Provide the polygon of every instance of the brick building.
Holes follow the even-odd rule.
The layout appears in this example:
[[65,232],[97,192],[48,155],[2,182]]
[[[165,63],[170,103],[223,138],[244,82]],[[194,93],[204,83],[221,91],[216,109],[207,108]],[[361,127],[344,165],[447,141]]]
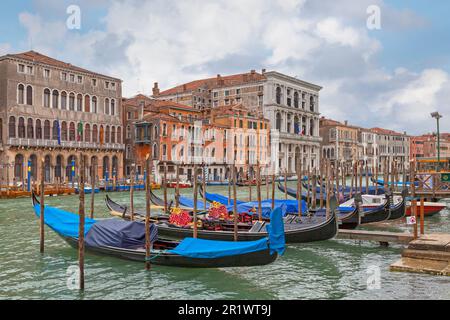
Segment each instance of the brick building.
[[[71,165],[73,159],[78,165],[80,151],[86,155],[86,163],[88,167],[95,161],[98,165],[98,177],[122,176],[123,153],[121,107],[121,80],[93,72],[52,58],[33,51],[23,53],[0,56],[0,160],[9,171],[9,177],[13,177],[17,181],[25,181],[28,161],[31,165],[31,177],[34,181],[39,177],[41,168],[38,162],[40,158],[45,158],[45,180],[52,183],[57,177],[67,181],[71,179]],[[5,177],[5,169],[1,178]]]

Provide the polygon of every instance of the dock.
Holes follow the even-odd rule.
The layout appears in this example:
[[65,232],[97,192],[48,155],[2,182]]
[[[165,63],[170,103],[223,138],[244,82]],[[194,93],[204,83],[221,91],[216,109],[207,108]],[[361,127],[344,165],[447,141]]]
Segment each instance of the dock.
[[401,259],[390,266],[391,271],[409,272],[416,273],[424,273],[428,274],[450,276],[450,234],[432,234],[422,236],[418,239],[410,242],[407,249],[403,250]]
[[381,246],[386,246],[391,243],[409,244],[414,238],[414,234],[406,232],[405,233],[393,232],[379,231],[357,230],[342,230],[340,229],[336,238],[337,239],[351,240],[368,241],[378,242]]

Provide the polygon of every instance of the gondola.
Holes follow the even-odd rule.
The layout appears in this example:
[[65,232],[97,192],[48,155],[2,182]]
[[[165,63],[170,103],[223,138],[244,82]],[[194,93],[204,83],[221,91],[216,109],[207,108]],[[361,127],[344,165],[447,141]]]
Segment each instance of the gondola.
[[[279,209],[273,211],[272,219],[273,223],[267,227],[269,238],[263,238],[256,241],[240,242],[226,242],[187,238],[180,242],[176,241],[158,239],[158,229],[155,224],[151,224],[151,237],[152,247],[150,258],[152,264],[177,267],[202,268],[236,267],[264,265],[271,263],[276,260],[278,254],[283,254],[284,250],[283,224]],[[133,221],[133,222],[116,219],[109,219],[97,220],[85,218],[85,247],[86,251],[129,260],[146,262],[145,245],[145,223]],[[79,215],[49,206],[45,206],[44,222],[74,248],[78,248]],[[33,191],[32,196],[32,203],[36,215],[40,217],[40,204]]]
[[[256,180],[247,181],[249,180],[245,181],[240,181],[236,182],[236,186],[242,187],[247,186],[257,186],[257,184]],[[262,182],[261,180],[260,186],[263,186],[267,184],[267,183],[264,179]]]
[[[126,218],[130,216],[131,212],[129,212],[129,208],[130,207],[119,204],[111,199],[108,194],[105,197],[105,203],[111,214],[113,216],[124,218]],[[168,215],[162,214],[163,215],[159,214],[152,213],[152,220],[158,221],[161,220],[167,220],[169,219]],[[141,217],[141,218],[145,217],[145,212],[142,211],[138,209],[134,209],[134,216]]]
[[[287,187],[285,190],[284,184],[283,186],[280,181],[279,183],[278,181],[278,188],[282,193],[286,193],[290,196],[296,199],[297,199],[297,192],[295,189]],[[302,200],[307,200],[307,196],[305,192],[302,192]]]
[[[328,218],[320,217],[302,217],[301,219],[295,216],[291,216],[286,219],[289,221],[284,224],[286,243],[303,243],[319,241],[331,239],[337,234],[338,226],[336,215],[333,211]],[[168,239],[182,239],[186,237],[192,237],[193,233],[193,229],[180,227],[163,222],[158,224],[158,230],[160,235]],[[267,236],[267,232],[264,230],[264,226],[267,222],[264,221],[255,223],[249,230],[243,230],[238,232],[238,241],[253,241]],[[204,230],[198,229],[198,238],[211,240],[234,241],[234,231],[222,231]]]
[[388,201],[384,201],[386,202],[382,205],[376,208],[367,211],[363,211],[361,215],[361,219],[360,223],[363,224],[373,223],[377,222],[381,222],[387,220],[389,220],[391,213],[390,206],[390,202]]

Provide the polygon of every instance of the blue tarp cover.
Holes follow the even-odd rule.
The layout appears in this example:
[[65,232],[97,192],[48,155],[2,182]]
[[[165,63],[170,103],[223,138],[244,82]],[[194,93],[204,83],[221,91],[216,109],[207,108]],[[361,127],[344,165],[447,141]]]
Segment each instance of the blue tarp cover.
[[270,217],[270,224],[266,226],[267,231],[269,234],[269,241],[270,253],[272,254],[276,251],[279,255],[283,255],[285,250],[285,242],[284,223],[282,217],[283,213],[286,209],[284,203],[282,206],[278,207],[271,212]]
[[[194,200],[190,198],[180,196],[179,199],[179,203],[183,206],[190,208],[193,208],[194,206]],[[205,210],[203,201],[199,200],[197,200],[197,209],[200,210]],[[207,202],[206,205],[206,209],[209,209],[210,206]]]
[[[208,201],[214,201],[222,204],[228,206],[228,197],[218,194],[205,192],[205,196]],[[239,204],[244,203],[244,201],[241,201],[237,200],[236,203]],[[234,203],[233,199],[230,199],[230,205],[233,205]]]
[[[133,221],[134,222],[115,219],[107,219],[103,220],[100,220],[93,224],[86,236],[85,241],[87,246],[95,247],[108,246],[120,248],[133,249],[139,248],[145,246],[145,223]],[[151,223],[150,228],[151,235],[150,236],[151,242],[157,241],[157,227]]]
[[[45,224],[58,233],[64,236],[78,238],[79,232],[79,215],[59,209],[52,207],[46,206],[44,212],[44,220]],[[85,218],[85,236],[96,222],[97,221],[89,218]],[[38,204],[34,206],[35,213],[40,218],[40,205]]]
[[265,238],[254,241],[246,241],[238,242],[206,240],[202,239],[186,238],[175,248],[169,252],[192,258],[216,258],[234,255],[238,255],[265,250],[269,247],[272,254],[277,251],[281,256],[285,250],[284,223],[281,215],[286,211],[285,205],[282,205],[271,212],[270,216],[271,220],[270,225],[266,227],[269,234],[269,239]]
[[[283,208],[282,215],[284,216],[289,213],[298,213],[298,200],[275,200],[274,208],[280,207],[284,205],[284,210]],[[250,202],[242,203],[237,205],[237,212],[239,213],[248,212],[254,208],[256,209],[255,215],[257,212],[257,208],[259,207],[259,203],[256,201]],[[272,211],[272,200],[265,200],[261,201],[262,215],[265,218],[269,218]],[[307,210],[306,202],[302,200],[302,212],[306,212]],[[233,205],[226,207],[229,212],[233,211]]]
[[208,259],[234,255],[238,255],[265,250],[268,248],[268,239],[264,238],[254,241],[241,241],[243,242],[221,241],[209,240],[189,238],[185,238],[177,247],[169,251],[169,252],[192,258],[206,258]]

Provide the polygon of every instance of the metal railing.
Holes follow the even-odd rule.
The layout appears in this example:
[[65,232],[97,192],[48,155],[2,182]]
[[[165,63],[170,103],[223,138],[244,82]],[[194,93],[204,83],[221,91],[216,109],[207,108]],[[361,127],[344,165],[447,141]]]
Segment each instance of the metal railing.
[[14,146],[42,147],[67,148],[95,149],[104,149],[125,150],[125,144],[113,143],[106,143],[102,144],[93,142],[67,141],[62,141],[59,145],[57,140],[32,139],[22,138],[8,138],[8,144]]

